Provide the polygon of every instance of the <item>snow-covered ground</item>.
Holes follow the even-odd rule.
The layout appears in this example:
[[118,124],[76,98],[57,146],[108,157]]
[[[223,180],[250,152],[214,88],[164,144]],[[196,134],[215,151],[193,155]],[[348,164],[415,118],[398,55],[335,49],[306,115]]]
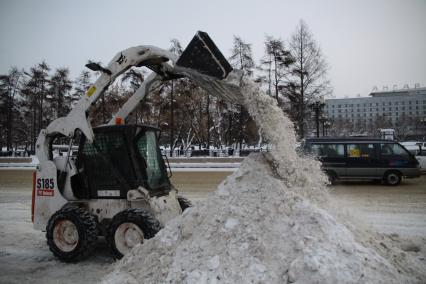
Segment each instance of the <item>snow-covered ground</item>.
[[[92,283],[100,279],[112,269],[112,260],[105,245],[102,241],[92,257],[78,264],[65,264],[55,259],[46,244],[44,233],[33,230],[30,218],[31,194],[31,186],[28,171],[23,170],[20,176],[16,174],[14,183],[4,184],[0,177],[0,283]],[[367,183],[345,183],[334,186],[331,196],[342,213],[352,217],[358,223],[377,231],[389,234],[398,246],[426,262],[426,193],[426,175],[419,179],[405,180],[400,186],[391,187]],[[202,173],[190,172],[176,174],[173,178],[184,195],[195,201],[204,199],[228,173]],[[193,182],[199,185],[194,186]]]

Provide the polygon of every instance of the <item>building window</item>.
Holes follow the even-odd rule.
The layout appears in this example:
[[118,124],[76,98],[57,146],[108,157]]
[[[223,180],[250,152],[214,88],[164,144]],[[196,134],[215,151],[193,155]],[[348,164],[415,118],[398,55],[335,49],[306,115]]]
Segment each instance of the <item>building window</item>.
[[390,106],[388,110],[391,111],[392,109]]
[[410,106],[411,105],[411,101],[409,101]]
[[405,105],[405,103],[406,102],[402,101],[402,105]]
[[398,105],[400,103],[398,101],[394,104]]
[[339,104],[338,107],[339,108],[342,106]]

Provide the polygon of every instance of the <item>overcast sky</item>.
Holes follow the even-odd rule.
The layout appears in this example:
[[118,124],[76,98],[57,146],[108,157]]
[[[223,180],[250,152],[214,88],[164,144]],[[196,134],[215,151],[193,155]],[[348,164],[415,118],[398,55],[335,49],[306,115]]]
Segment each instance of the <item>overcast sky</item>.
[[155,45],[162,48],[169,48],[171,39],[178,38],[185,47],[197,30],[207,31],[226,57],[230,56],[233,34],[252,44],[255,60],[259,59],[264,52],[263,42],[266,34],[287,40],[293,32],[300,19],[305,19],[330,66],[329,75],[336,97],[368,95],[374,86],[392,88],[396,83],[401,89],[405,83],[412,87],[417,83],[426,88],[426,0],[404,0],[302,1],[198,0],[179,1],[83,0],[0,0],[0,74],[6,73],[12,65],[22,68],[28,68],[44,59],[53,68],[68,66],[74,78],[80,73],[88,59],[107,63],[119,51],[135,45]]

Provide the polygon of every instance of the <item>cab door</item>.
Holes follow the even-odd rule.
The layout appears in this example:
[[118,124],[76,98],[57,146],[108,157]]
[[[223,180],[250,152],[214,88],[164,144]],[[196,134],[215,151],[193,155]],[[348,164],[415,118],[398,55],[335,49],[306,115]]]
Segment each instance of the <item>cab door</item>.
[[346,145],[347,155],[347,162],[346,175],[349,179],[351,177],[363,179],[364,178],[368,179],[377,177],[378,173],[379,161],[377,155],[377,148],[374,143],[349,143]]

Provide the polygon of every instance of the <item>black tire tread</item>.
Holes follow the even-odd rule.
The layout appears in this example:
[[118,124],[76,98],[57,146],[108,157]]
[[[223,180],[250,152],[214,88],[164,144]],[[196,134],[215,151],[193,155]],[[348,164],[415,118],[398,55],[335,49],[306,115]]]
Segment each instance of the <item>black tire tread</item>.
[[141,208],[130,208],[120,212],[114,216],[107,230],[107,242],[110,247],[112,255],[116,259],[121,259],[123,256],[116,248],[114,241],[115,230],[117,229],[119,225],[125,222],[131,222],[139,226],[144,234],[144,239],[149,239],[155,236],[157,232],[161,230],[162,227],[158,220],[149,212]]
[[[96,218],[85,209],[74,206],[70,206],[57,211],[50,219],[46,228],[46,237],[49,248],[52,253],[62,261],[67,262],[76,262],[85,259],[92,253],[96,246],[98,234]],[[53,231],[56,220],[67,219],[71,221],[77,226],[77,230],[79,230],[79,243],[76,248],[76,249],[70,252],[63,252],[54,244],[53,237]],[[83,230],[83,235],[80,237],[80,230]],[[77,220],[77,224],[69,218]]]
[[[383,179],[385,184],[391,186],[396,186],[400,184],[402,180],[402,175],[399,171],[391,170],[392,171],[388,171],[384,174]],[[399,181],[397,183],[393,184],[389,183],[387,177],[389,174],[393,174],[392,173],[397,174],[399,177]]]

